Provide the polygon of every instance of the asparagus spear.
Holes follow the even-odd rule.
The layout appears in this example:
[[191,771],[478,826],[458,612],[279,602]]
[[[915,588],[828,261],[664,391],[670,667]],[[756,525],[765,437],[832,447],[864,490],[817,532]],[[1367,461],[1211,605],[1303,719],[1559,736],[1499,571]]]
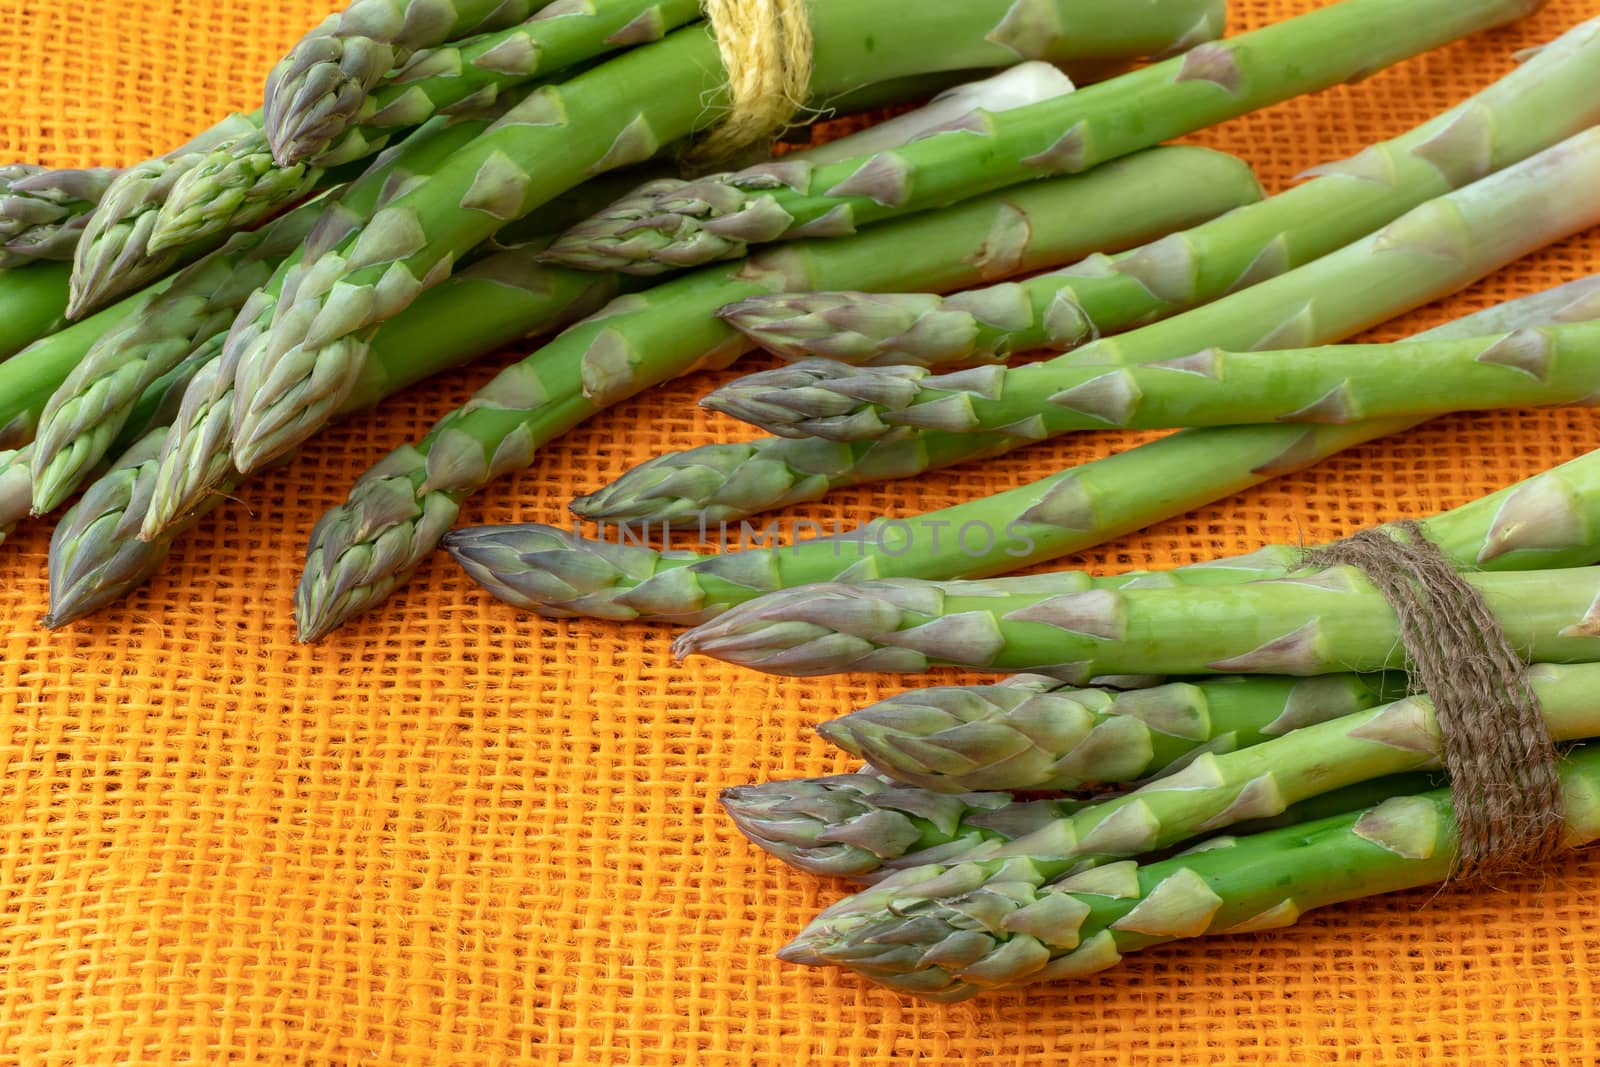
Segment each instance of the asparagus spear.
[[1176,359],[1140,365],[1124,363],[1112,352],[1060,365],[1037,364],[1011,369],[995,366],[938,375],[916,367],[865,369],[817,359],[749,376],[708,395],[703,404],[786,437],[847,441],[898,440],[924,430],[946,433],[997,433],[1032,441],[1073,431],[1109,428],[1172,428],[1278,422],[1340,423],[1481,409],[1585,403],[1600,393],[1600,326],[1587,323],[1461,340],[1315,347],[1262,352],[1226,352],[1210,347]]
[[[1457,839],[1448,789],[1397,798],[1360,812],[1246,837],[1223,837],[1175,857],[1141,865],[1128,861],[1053,880],[1032,867],[1026,858],[927,866],[898,874],[829,908],[778,955],[791,962],[842,966],[894,988],[938,1001],[958,1001],[988,990],[1083,976],[1110,967],[1132,952],[1185,937],[1262,931],[1287,926],[1315,907],[1443,881],[1455,867]],[[1576,847],[1600,837],[1600,750],[1578,749],[1560,766],[1566,845]]]
[[866,773],[729,788],[720,793],[720,801],[742,834],[791,865],[818,874],[860,879],[880,873],[902,860],[909,865],[940,862],[994,840],[1009,841],[1069,815],[1083,806],[1080,801],[1053,799],[1022,802],[1005,793],[937,794],[913,788],[896,787]]
[[1036,278],[942,297],[932,294],[804,293],[751,298],[719,313],[758,343],[790,359],[813,354],[858,365],[914,364],[932,366],[1005,361],[1012,353],[1042,348],[1070,349],[1097,337],[1185,310],[1342,248],[1425,200],[1532,154],[1593,124],[1600,115],[1595,83],[1600,77],[1600,25],[1600,18],[1571,29],[1488,89],[1401,137],[1372,146],[1353,159],[1312,169],[1315,180],[1190,230],[1109,259],[1102,256]]
[[864,289],[891,286],[910,276],[935,289],[959,285],[972,278],[1029,270],[1111,240],[1130,217],[1148,225],[1155,216],[1132,209],[1134,201],[1155,210],[1179,174],[1187,185],[1184,209],[1207,211],[1252,195],[1253,180],[1237,161],[1191,149],[1162,149],[1084,175],[975,200],[936,215],[875,230],[849,242],[819,241],[793,245],[739,264],[710,268],[624,299],[505,372],[466,406],[439,422],[419,447],[402,447],[357,483],[347,504],[324,517],[314,532],[306,572],[296,596],[301,635],[311,640],[384,598],[437,546],[465,498],[498,474],[530,462],[537,447],[595,412],[658,382],[707,365],[724,364],[745,350],[744,340],[711,313],[731,298],[755,292],[812,286],[845,277]]
[[1091,783],[1125,782],[1160,774],[1206,752],[1231,752],[1321,721],[1348,715],[1404,695],[1399,682],[1389,676],[1340,674],[1308,678],[1234,677],[1174,683],[1127,691],[1074,687],[1043,675],[1021,675],[996,685],[942,687],[908,691],[817,727],[823,737],[898,781],[935,792],[958,793],[987,790],[1051,791],[1080,789]]
[[0,267],[9,268],[38,259],[70,261],[87,218],[119,171],[109,168],[71,169],[56,170],[29,164],[0,165]]
[[[359,367],[370,330],[448,272],[454,259],[509,222],[597,172],[650,157],[664,145],[703,129],[728,103],[719,51],[703,26],[695,25],[629,51],[560,85],[546,85],[430,177],[374,214],[360,233],[309,258],[286,283],[279,299],[254,309],[255,325],[240,330],[253,344],[237,357],[234,451],[246,471],[291,448],[326,417]],[[881,81],[912,73],[1011,63],[1044,49],[1050,58],[1079,46],[1073,38],[1041,39],[1007,30],[1015,5],[997,0],[931,0],[918,6],[916,19],[908,22],[899,8],[838,0],[817,0],[809,5],[816,48],[809,89],[821,98],[857,85],[864,69]],[[1070,5],[1056,0],[1047,11]]]
[[[540,267],[536,259],[543,243],[492,255],[467,266],[383,327],[374,340],[373,357],[345,404],[348,412],[364,408],[424,378],[526,336],[552,329],[594,310],[618,291],[619,278]],[[169,404],[143,424],[132,416],[122,438],[137,424],[153,427],[113,463],[110,471],[91,486],[57,527],[50,546],[51,610],[46,626],[64,626],[128,594],[157,572],[177,537],[234,494],[246,479],[233,473],[177,523],[147,542],[134,537],[144,522],[160,472],[168,422],[183,415]],[[199,368],[196,377],[215,371]]]
[[[751,841],[789,865],[815,874],[875,882],[906,868],[973,859],[1016,841],[1019,849],[1036,835],[1095,807],[1080,800],[1047,798],[1023,801],[1003,792],[951,794],[893,785],[869,774],[850,774],[729,788],[721,793],[721,802],[739,830]],[[1292,825],[1370,806],[1399,795],[1412,795],[1439,787],[1434,775],[1398,774],[1316,794],[1272,814],[1232,827],[1235,833]]]
[[[765,592],[817,582],[888,577],[955,578],[1001,573],[1073,553],[1269,479],[1403,426],[1367,423],[1350,426],[1240,426],[1182,432],[1003,493],[904,520],[880,519],[845,534],[710,556],[584,539],[566,531],[534,524],[464,530],[452,535],[446,546],[474,579],[508,603],[552,617],[586,616],[683,624],[703,621]],[[1592,531],[1600,524],[1600,454],[1588,456],[1424,524],[1428,537],[1461,563],[1504,569],[1567,566],[1597,562]],[[1481,312],[1422,335],[1437,340],[1600,316],[1599,279],[1573,284]],[[1213,583],[1282,576],[1298,557],[1287,547],[1261,557],[1152,575],[1096,581],[1113,586],[1188,578]],[[799,500],[818,493],[821,479],[764,462],[759,450],[729,448],[721,454],[751,458],[747,470],[724,477],[730,493],[769,494],[789,486]],[[921,441],[879,445],[883,472],[898,453],[902,467],[928,462]],[[827,456],[810,442],[786,442],[813,458]],[[664,480],[662,492],[690,492],[673,486]],[[857,464],[852,475],[862,479],[869,469]]]
[[1365,75],[1459,37],[1521,17],[1538,5],[1504,0],[1418,0],[1401,6],[1385,0],[1348,0],[1220,42],[1204,43],[1177,57],[1090,87],[1080,93],[998,115],[980,115],[960,129],[926,138],[902,149],[818,167],[771,164],[708,178],[656,198],[645,212],[605,213],[556,242],[551,259],[574,267],[657,273],[745,255],[750,245],[789,238],[848,235],[865,225],[1052,174],[1071,173],[1272,104]]
[[353,163],[379,152],[397,132],[418,126],[437,115],[470,114],[496,105],[504,92],[619,47],[650,41],[699,17],[697,0],[564,0],[547,5],[522,24],[418,53],[379,83],[352,118],[354,124],[317,156],[313,166],[277,167],[263,129],[199,158],[176,183],[159,211],[148,246],[153,253],[250,226],[304,195],[327,168]]
[[226,245],[178,274],[169,288],[140,311],[101,336],[51,396],[40,417],[31,470],[35,514],[54,510],[109,453],[143,392],[227,328],[250,294],[269,280],[280,261],[293,252],[315,227],[326,205],[317,200],[259,230],[235,235]]
[[516,25],[547,4],[541,0],[353,0],[344,11],[330,16],[298,42],[269,74],[265,92],[264,125],[279,165],[288,167],[313,159],[356,121],[370,92],[386,74],[405,63],[415,52]]
[[170,272],[187,256],[197,256],[208,250],[202,245],[152,256],[148,244],[161,207],[174,184],[195,161],[211,150],[246,135],[259,126],[259,115],[230,115],[187,144],[157,158],[129,167],[110,182],[94,211],[89,216],[74,252],[68,316],[78,319],[114,297],[142,287]]
[[[772,673],[803,676],[859,670],[918,672],[939,665],[1042,672],[1082,683],[1104,674],[1278,673],[1298,676],[1405,666],[1395,613],[1368,581],[1352,568],[1328,568],[1280,578],[1209,587],[1090,589],[1076,572],[997,580],[940,583],[907,579],[823,584],[775,592],[743,604],[679,637],[673,648],[677,656],[706,655]],[[1600,566],[1564,570],[1473,574],[1466,577],[1486,597],[1514,647],[1538,662],[1586,661],[1600,655],[1600,590]]]

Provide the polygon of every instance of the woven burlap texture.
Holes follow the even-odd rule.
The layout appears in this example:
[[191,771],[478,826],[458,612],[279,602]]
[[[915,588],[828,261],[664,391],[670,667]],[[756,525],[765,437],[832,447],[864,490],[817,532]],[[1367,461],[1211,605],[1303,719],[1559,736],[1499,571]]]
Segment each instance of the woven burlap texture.
[[[44,634],[46,528],[26,528],[0,550],[4,653],[0,682],[0,1062],[70,1064],[199,1062],[637,1064],[1202,1064],[1595,1062],[1600,1056],[1595,957],[1600,853],[1563,858],[1542,877],[1503,879],[1499,891],[1414,892],[1327,910],[1289,930],[1160,949],[1090,981],[947,1007],[918,1005],[845,977],[779,965],[770,954],[844,886],[784,870],[741,840],[711,801],[727,784],[847,769],[810,725],[903,687],[905,679],[777,680],[703,661],[673,665],[664,631],[594,622],[543,623],[491,602],[442,558],[382,610],[311,649],[294,644],[289,603],[309,527],[364,468],[467,396],[490,372],[479,367],[410,393],[317,439],[292,466],[259,479],[182,543],[162,575],[128,602],[62,634]],[[230,108],[252,108],[266,69],[334,0],[0,1],[0,156],[63,165],[132,162],[180,141]],[[1377,521],[1450,507],[1600,445],[1591,410],[1449,417],[1084,555],[1091,568],[1162,567],[1278,541],[1326,541]],[[1237,121],[1197,139],[1249,158],[1272,190],[1308,166],[1402,131],[1506,71],[1514,53],[1598,12],[1595,0],[1557,0],[1523,24],[1448,48],[1371,79]],[[466,521],[565,521],[564,504],[657,452],[743,435],[692,402],[725,375],[703,375],[622,406],[559,443],[469,506]],[[829,520],[935,508],[1020,483],[1145,438],[1087,435],[905,484],[853,492],[789,515]],[[1388,338],[1600,268],[1600,235],[1588,235],[1516,265],[1458,297],[1377,331]],[[1315,0],[1235,0],[1235,29],[1296,14]]]

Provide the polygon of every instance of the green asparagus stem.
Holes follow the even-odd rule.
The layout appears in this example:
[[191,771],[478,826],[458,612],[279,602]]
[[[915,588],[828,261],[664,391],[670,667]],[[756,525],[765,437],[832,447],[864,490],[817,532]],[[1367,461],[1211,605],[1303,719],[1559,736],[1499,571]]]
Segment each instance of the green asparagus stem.
[[354,116],[354,125],[317,156],[314,167],[302,164],[282,169],[276,165],[264,130],[217,149],[191,167],[173,187],[157,219],[148,246],[153,253],[244,228],[280,211],[318,183],[325,169],[353,163],[381,151],[396,133],[421,125],[437,115],[471,114],[495,106],[506,91],[619,47],[650,41],[699,17],[698,0],[564,0],[546,6],[525,23],[419,53],[379,83]]
[[111,168],[70,169],[57,170],[29,164],[0,165],[0,268],[10,268],[36,260],[70,261],[87,218],[119,171]]
[[[1088,975],[1114,965],[1129,953],[1185,937],[1262,931],[1288,926],[1312,908],[1445,880],[1455,867],[1457,839],[1448,789],[1397,798],[1361,812],[1245,837],[1222,837],[1172,858],[1142,865],[1128,861],[1053,880],[1024,857],[919,867],[892,877],[827,909],[779,956],[793,963],[843,966],[890,987],[938,1001],[958,1001],[989,990]],[[1560,767],[1567,845],[1574,848],[1600,837],[1600,750],[1578,749]]]
[[1385,0],[1348,0],[1223,41],[1200,44],[1183,55],[1057,99],[998,115],[979,114],[959,128],[896,150],[819,167],[770,164],[702,180],[656,198],[645,212],[608,213],[574,230],[552,248],[552,261],[584,269],[634,271],[652,274],[745,255],[750,245],[797,237],[845,236],[868,224],[1049,175],[1074,172],[1275,103],[1363,76],[1470,33],[1519,18],[1538,5],[1500,0],[1418,0],[1401,6]]
[[99,338],[51,397],[41,416],[31,468],[35,514],[54,510],[111,451],[137,401],[151,385],[226,330],[250,294],[268,281],[279,263],[293,252],[316,226],[325,205],[318,200],[259,230],[235,235],[225,246],[176,275],[170,287],[139,312]]
[[989,790],[1070,791],[1095,783],[1127,782],[1163,773],[1203,752],[1231,752],[1306,726],[1356,712],[1404,696],[1403,681],[1389,676],[1339,674],[1297,679],[1243,676],[1177,683],[1126,691],[1074,687],[1043,675],[1021,675],[996,685],[942,687],[910,691],[818,726],[821,736],[900,782],[943,794]]
[[[732,787],[722,792],[720,801],[740,831],[751,841],[789,865],[815,874],[875,882],[906,868],[978,858],[1014,841],[1025,842],[1094,808],[1086,802],[1069,799],[1020,800],[1005,792],[941,793],[894,785],[866,773]],[[1233,826],[1234,833],[1291,825],[1365,808],[1400,795],[1412,795],[1439,787],[1438,775],[1398,774],[1318,793],[1274,813]]]
[[[307,259],[283,288],[282,299],[256,309],[257,325],[241,332],[255,339],[236,365],[235,461],[247,472],[291,448],[324,419],[359,368],[371,329],[450,271],[452,261],[505,225],[593,174],[641,160],[713,123],[728,103],[719,51],[704,25],[694,25],[625,53],[562,84],[544,86],[429,178],[378,211],[358,234]],[[1073,36],[1042,37],[1030,18],[1081,5],[1082,0],[1028,0],[1029,28],[1015,26],[1016,3],[997,0],[926,0],[909,23],[899,7],[840,0],[815,0],[809,6],[815,46],[810,92],[821,99],[860,84],[864,69],[877,81],[936,70],[1010,64],[1026,58],[1051,58],[1079,47]],[[1495,0],[1503,8],[1518,6],[1511,0]]]
[[[545,268],[537,262],[542,243],[480,259],[428,293],[379,331],[361,380],[346,400],[346,411],[362,409],[426,377],[527,336],[556,328],[597,308],[619,291],[619,278]],[[138,539],[160,473],[168,422],[183,416],[168,400],[143,423],[137,410],[122,434],[140,424],[154,428],[113,463],[111,472],[96,482],[56,529],[51,546],[51,611],[46,626],[65,626],[129,594],[157,571],[177,537],[244,485],[244,477],[233,473],[176,524],[149,541]],[[214,360],[195,375],[208,373]]]
[[[1070,554],[1265,481],[1397,428],[1385,423],[1348,426],[1247,426],[1185,431],[990,497],[902,520],[881,519],[836,536],[709,556],[583,539],[568,531],[532,524],[459,531],[446,545],[471,576],[503,601],[551,617],[583,616],[682,624],[699,623],[766,592],[813,583],[891,577],[948,578],[997,574]],[[1504,569],[1568,566],[1600,561],[1591,530],[1600,529],[1599,455],[1586,457],[1424,524],[1428,536],[1462,564]],[[1600,318],[1600,279],[1590,279],[1484,311],[1422,334],[1426,340]],[[755,450],[714,446],[697,452],[751,459],[747,470],[730,474],[704,467],[736,492],[761,496],[789,486],[800,500],[822,480],[767,461]],[[1219,583],[1283,576],[1298,557],[1285,547],[1256,558],[1127,579],[1083,579],[1093,584],[1170,583],[1176,578]],[[822,442],[785,442],[813,460],[843,446]],[[926,462],[920,441],[911,441],[900,464]],[[890,443],[877,458],[895,457],[899,443]],[[663,479],[664,492],[685,493],[698,487],[676,488]]]
[[[597,492],[574,501],[571,508],[580,517],[610,524],[668,529],[719,528],[761,512],[817,499],[836,488],[921,473],[929,461],[927,451],[915,440],[900,447],[882,443],[865,453],[865,462],[857,462],[858,449],[818,439],[767,438],[749,442],[707,445],[667,454],[641,465]],[[1208,500],[1227,494],[1208,480],[1223,470],[1208,463],[1172,471],[1184,493],[1212,493]],[[1345,448],[1380,434],[1354,430],[1348,435],[1326,435],[1300,440],[1305,447]],[[1209,455],[1207,443],[1237,436],[1226,431],[1201,430],[1174,436],[1186,445],[1192,441],[1195,455]],[[1588,289],[1587,302],[1600,314],[1600,281],[1571,284]],[[1165,445],[1131,453],[1140,457],[1159,455],[1174,446]],[[1276,438],[1286,447],[1295,440],[1295,430],[1285,427]],[[1305,453],[1306,465],[1333,453]],[[1585,295],[1573,290],[1574,304],[1585,303]]]
[[94,211],[90,214],[74,253],[68,316],[78,319],[115,297],[144,286],[165,275],[185,260],[210,250],[202,244],[153,256],[147,247],[160,209],[178,178],[213,149],[243,137],[259,127],[260,116],[232,114],[187,144],[161,156],[126,169],[109,184]]
[[[1113,674],[1277,673],[1296,676],[1405,667],[1396,618],[1385,599],[1353,568],[1330,568],[1282,578],[1211,587],[1090,589],[1077,573],[1004,580],[937,583],[907,579],[825,584],[770,593],[679,636],[673,648],[677,656],[705,655],[775,674],[804,676],[862,670],[917,673],[939,665],[1038,672],[1084,683],[1094,676]],[[1600,582],[1600,567],[1473,575],[1465,578],[1486,597],[1513,646],[1538,662],[1587,661],[1600,654]]]
[[924,219],[884,227],[849,242],[806,242],[733,265],[710,268],[618,302],[502,374],[465,407],[442,420],[419,446],[401,448],[356,484],[348,504],[324,517],[315,531],[296,605],[302,637],[313,639],[388,596],[438,544],[466,497],[500,473],[529,464],[538,446],[602,409],[665,379],[705,366],[726,363],[746,350],[743,339],[711,313],[736,296],[818,285],[842,277],[863,288],[890,287],[911,276],[933,289],[962,285],[966,279],[1025,271],[1116,239],[1126,218],[1151,219],[1123,206],[1161,204],[1175,174],[1192,183],[1184,207],[1204,211],[1253,196],[1253,179],[1235,160],[1189,149],[1165,149],[1120,161],[1108,169],[969,202]]
[[995,366],[939,375],[915,367],[868,369],[817,359],[749,376],[708,395],[703,404],[786,437],[842,441],[899,440],[923,429],[947,433],[999,433],[1036,440],[1075,431],[1109,428],[1169,428],[1279,422],[1344,423],[1457,411],[1585,403],[1600,393],[1600,325],[1586,323],[1463,340],[1317,347],[1263,352],[1227,352],[1214,348],[1151,364],[1126,364],[1110,352],[1064,365],[1039,364],[1012,369]]
[[70,268],[64,263],[40,262],[0,272],[0,359],[8,358],[37,341],[64,327]]
[[270,72],[265,90],[264,125],[279,166],[289,167],[314,158],[358,120],[370,92],[380,80],[418,51],[513,26],[547,5],[539,0],[353,0],[344,11],[330,16],[303,38]]
[[1403,136],[1373,146],[1352,159],[1312,169],[1315,180],[1191,230],[1112,258],[1100,257],[1031,279],[942,297],[932,294],[807,293],[751,298],[720,313],[762,346],[791,359],[813,354],[858,365],[945,366],[1004,361],[1014,353],[1043,348],[1069,350],[1095,338],[1210,302],[1234,290],[1312,261],[1361,238],[1419,203],[1497,170],[1593,125],[1600,116],[1600,24],[1597,18],[1564,34],[1488,89]]

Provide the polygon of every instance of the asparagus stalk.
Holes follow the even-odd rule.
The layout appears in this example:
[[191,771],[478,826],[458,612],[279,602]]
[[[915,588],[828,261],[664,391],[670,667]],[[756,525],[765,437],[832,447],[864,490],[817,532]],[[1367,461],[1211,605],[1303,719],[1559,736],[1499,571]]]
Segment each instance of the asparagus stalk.
[[889,287],[913,277],[931,289],[958,286],[973,278],[1026,271],[1116,239],[1129,218],[1149,225],[1178,174],[1187,185],[1182,209],[1209,211],[1253,196],[1253,180],[1237,161],[1193,149],[1162,149],[1085,175],[976,200],[927,218],[884,227],[848,242],[819,241],[793,245],[736,265],[713,267],[624,299],[500,375],[467,406],[443,419],[420,445],[402,447],[357,483],[347,504],[324,517],[314,532],[306,572],[296,596],[301,636],[312,640],[389,595],[438,544],[466,498],[498,474],[530,462],[537,447],[597,411],[665,379],[735,358],[747,348],[742,338],[711,313],[729,299],[752,293],[814,286],[845,277],[861,288]]
[[414,53],[478,34],[504,29],[521,22],[547,4],[538,0],[353,0],[344,11],[331,15],[303,38],[270,72],[265,90],[264,125],[279,166],[290,167],[314,158],[358,120],[369,93],[387,73],[404,64]]
[[[1023,858],[919,867],[885,880],[829,908],[778,955],[791,962],[845,967],[885,985],[937,1001],[959,1001],[989,990],[1084,976],[1112,966],[1129,953],[1178,939],[1213,934],[1255,932],[1287,926],[1315,907],[1443,881],[1454,869],[1458,842],[1448,789],[1397,798],[1360,812],[1245,837],[1222,837],[1181,855],[1142,865],[1128,861],[1053,880]],[[1600,751],[1580,748],[1560,767],[1566,846],[1577,847],[1600,837]]]
[[1463,340],[1333,346],[1260,352],[1228,352],[1210,347],[1173,360],[1129,365],[1113,354],[1055,366],[1038,364],[1012,369],[995,366],[939,375],[915,367],[864,369],[821,359],[748,376],[709,395],[702,403],[783,436],[848,441],[897,440],[924,430],[946,433],[996,433],[1031,440],[1102,428],[1171,428],[1279,422],[1343,423],[1457,411],[1586,403],[1600,391],[1600,325],[1586,323]]
[[259,115],[230,115],[189,143],[164,155],[126,169],[110,182],[93,212],[89,216],[74,252],[68,316],[79,318],[117,296],[142,287],[168,273],[185,259],[207,251],[203,244],[152,256],[148,246],[160,207],[181,175],[207,152],[247,135],[259,127]]
[[817,167],[770,164],[708,178],[656,198],[645,212],[608,213],[575,229],[552,248],[552,260],[572,267],[657,273],[745,255],[750,245],[788,238],[849,235],[865,225],[1053,174],[1078,172],[1126,154],[1278,102],[1366,75],[1456,38],[1521,17],[1537,4],[1488,0],[1418,0],[1401,6],[1386,0],[1348,0],[1220,42],[1200,44],[1183,55],[1101,83],[1072,96],[997,115],[979,115],[959,129],[926,138],[898,150]]
[[[360,233],[307,259],[284,284],[280,298],[253,309],[254,325],[240,329],[253,343],[237,357],[234,446],[237,461],[246,472],[294,446],[333,409],[359,367],[370,330],[448,272],[454,259],[508,223],[593,174],[650,157],[664,145],[702,130],[728,105],[719,51],[704,26],[696,24],[617,57],[562,84],[543,87],[430,177],[374,214]],[[898,8],[836,0],[815,0],[809,7],[816,46],[810,88],[820,98],[858,85],[864,69],[880,80],[941,69],[963,69],[1071,52],[1078,45],[1070,38],[1043,39],[1010,25],[1015,3],[936,0],[919,5],[916,19],[908,22]],[[1071,6],[1066,0],[1027,6],[1036,15]]]
[[226,245],[178,274],[168,289],[135,314],[102,335],[56,390],[42,411],[31,468],[35,514],[53,511],[111,451],[135,405],[148,388],[228,328],[249,295],[269,280],[280,261],[292,253],[316,226],[326,205],[319,201],[306,205],[260,230],[235,235]]
[[1043,675],[1022,675],[994,685],[940,687],[906,692],[817,727],[821,736],[899,782],[942,794],[989,790],[1070,791],[1095,783],[1121,783],[1161,774],[1207,752],[1231,752],[1298,729],[1373,707],[1404,695],[1399,680],[1383,675],[1335,674],[1309,678],[1233,677],[1174,683],[1127,691],[1074,687]]
[[[804,676],[862,670],[917,673],[938,665],[1043,672],[1080,683],[1107,674],[1277,673],[1296,676],[1405,667],[1397,621],[1386,600],[1353,568],[1327,568],[1281,578],[1207,587],[1088,589],[1078,573],[995,580],[939,583],[906,579],[810,586],[767,594],[683,634],[673,646],[677,656],[705,655],[776,674]],[[1475,574],[1465,578],[1485,596],[1513,646],[1536,662],[1567,662],[1594,659],[1600,648],[1599,567]]]
[[[1182,432],[1003,493],[904,520],[879,519],[846,534],[716,555],[648,549],[639,545],[588,540],[556,528],[530,524],[459,531],[446,544],[474,580],[508,603],[552,617],[580,616],[684,624],[698,623],[771,590],[821,582],[889,577],[954,578],[1001,573],[1072,553],[1267,480],[1399,427],[1371,423],[1348,426],[1242,426]],[[1600,561],[1591,531],[1600,527],[1600,454],[1585,457],[1424,524],[1428,537],[1463,564],[1505,569],[1569,566]],[[1600,316],[1600,278],[1503,304],[1423,334],[1424,339],[1444,339],[1555,322],[1580,322]],[[1284,547],[1255,557],[1166,573],[1084,581],[1112,586],[1193,580],[1212,584],[1281,576],[1297,564],[1294,550]],[[807,483],[746,449],[749,469],[724,477],[724,484],[752,496],[789,485],[801,499]],[[926,462],[920,441],[910,441],[901,463]],[[811,442],[782,442],[824,456]],[[690,492],[698,487],[677,488],[663,480],[663,492]],[[900,443],[890,443],[879,458],[893,457]]]
[[87,218],[119,171],[108,168],[72,169],[56,170],[29,164],[0,165],[0,267],[10,268],[36,260],[70,261]]
[[[896,785],[864,773],[733,787],[722,792],[720,801],[739,830],[751,841],[789,865],[815,874],[875,882],[907,868],[975,859],[1016,842],[1018,848],[1095,806],[1081,800],[1046,798],[1022,801],[1005,792],[939,793]],[[1233,826],[1234,833],[1291,825],[1364,808],[1396,796],[1412,795],[1439,787],[1434,775],[1398,774],[1315,794],[1274,813]]]
[[[597,308],[618,291],[618,278],[541,267],[537,261],[542,243],[485,257],[460,271],[383,327],[375,338],[372,358],[345,404],[348,412],[364,408],[426,377],[524,337],[558,327]],[[233,473],[177,523],[149,541],[137,539],[160,475],[168,422],[183,415],[168,401],[146,421],[131,416],[123,441],[134,426],[150,426],[85,494],[55,529],[50,552],[51,611],[46,626],[65,626],[125,596],[156,573],[177,538],[241,488],[246,478]],[[214,371],[215,360],[194,372],[197,379]]]
[[522,24],[418,53],[376,86],[355,114],[354,124],[317,156],[314,165],[276,166],[265,130],[256,131],[197,160],[175,184],[158,214],[148,246],[153,253],[244,228],[280,211],[320,181],[324,169],[357,162],[380,151],[397,132],[419,126],[435,116],[470,114],[495,106],[506,91],[620,47],[651,41],[699,17],[697,0],[561,0],[547,5]]
[[915,364],[929,367],[1004,361],[1013,353],[1045,348],[1067,350],[1108,334],[1195,307],[1346,246],[1423,201],[1513,163],[1593,124],[1600,115],[1595,82],[1600,79],[1600,25],[1600,18],[1573,28],[1486,90],[1401,137],[1372,146],[1353,158],[1312,169],[1315,180],[1195,228],[1115,257],[1098,256],[1037,278],[941,297],[934,294],[805,293],[751,298],[719,313],[760,345],[788,358],[816,355],[857,365]]

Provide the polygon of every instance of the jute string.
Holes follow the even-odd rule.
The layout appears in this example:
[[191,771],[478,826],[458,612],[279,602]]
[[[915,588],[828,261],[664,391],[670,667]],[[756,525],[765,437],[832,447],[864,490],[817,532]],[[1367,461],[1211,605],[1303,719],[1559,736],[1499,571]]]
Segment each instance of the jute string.
[[717,159],[774,136],[784,128],[807,100],[813,67],[813,36],[804,0],[702,0],[706,16],[715,36],[729,85],[730,109],[728,116],[705,139],[697,151],[703,157]]
[[1367,530],[1306,555],[1311,566],[1349,565],[1361,569],[1393,607],[1411,666],[1412,688],[1431,697],[1442,740],[1443,762],[1449,776],[1460,845],[1455,878],[1480,882],[1495,874],[1534,866],[1557,850],[1561,841],[1562,809],[1554,746],[1525,674],[1525,665],[1477,590],[1466,581],[1414,522],[1402,521],[1381,530]]

